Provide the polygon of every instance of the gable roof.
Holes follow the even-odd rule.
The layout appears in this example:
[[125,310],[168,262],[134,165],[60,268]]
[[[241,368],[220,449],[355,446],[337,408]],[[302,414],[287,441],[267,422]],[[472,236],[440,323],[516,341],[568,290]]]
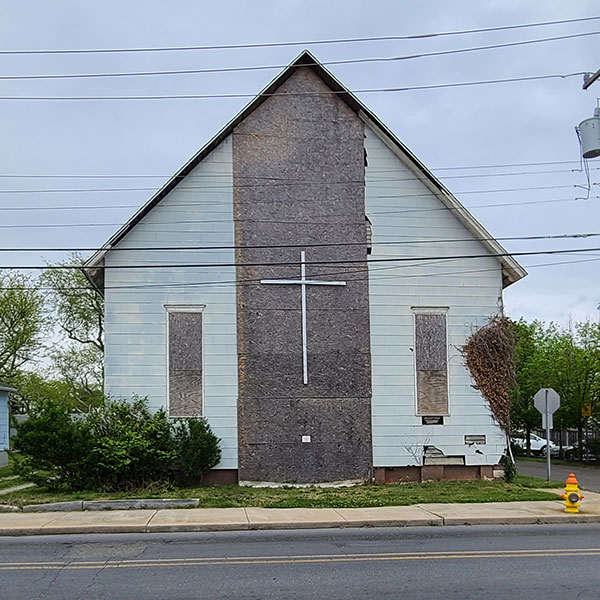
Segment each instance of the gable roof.
[[504,288],[528,274],[507,252],[457,199],[397,137],[351,92],[332,75],[308,50],[304,51],[274,79],[235,117],[202,148],[151,197],[149,201],[138,210],[128,222],[112,236],[104,246],[87,260],[82,269],[94,287],[102,294],[104,287],[104,256],[113,248],[169,193],[211,152],[232,133],[235,127],[275,92],[278,87],[291,76],[296,68],[307,67],[313,70],[333,92],[357,114],[413,173],[456,217],[501,263]]

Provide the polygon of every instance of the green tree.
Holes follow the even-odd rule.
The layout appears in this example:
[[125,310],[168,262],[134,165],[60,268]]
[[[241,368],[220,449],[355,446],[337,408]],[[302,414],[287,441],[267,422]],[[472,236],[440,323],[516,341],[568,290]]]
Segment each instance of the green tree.
[[581,460],[583,449],[584,433],[587,417],[582,416],[583,405],[589,403],[594,411],[598,412],[598,392],[600,385],[600,324],[591,322],[582,322],[565,331],[559,332],[550,341],[549,348],[552,368],[548,375],[551,386],[561,395],[561,407],[556,415],[555,424],[559,427],[577,428],[578,433],[579,451]]
[[49,401],[56,402],[62,402],[68,395],[68,387],[65,382],[50,378],[45,373],[41,374],[29,371],[20,371],[14,378],[11,383],[17,389],[17,393],[11,395],[11,411],[18,414],[24,413],[28,413],[37,407]]
[[532,430],[541,427],[541,416],[533,404],[533,396],[540,388],[551,387],[557,391],[561,397],[561,406],[554,416],[554,428],[561,431],[566,428],[577,428],[580,450],[582,449],[583,433],[587,417],[582,416],[583,404],[590,403],[595,414],[600,411],[600,327],[599,323],[585,322],[577,323],[574,327],[564,330],[551,323],[547,326],[539,322],[527,323],[521,319],[516,325],[517,335],[516,358],[515,356],[517,386],[514,392],[511,416],[514,425],[525,430],[529,452],[529,435]]
[[69,260],[50,265],[39,278],[50,289],[49,302],[55,313],[55,322],[64,333],[68,341],[67,345],[60,345],[51,352],[51,376],[61,381],[66,391],[65,400],[76,410],[80,410],[89,405],[96,405],[102,400],[104,335],[104,305],[102,297],[91,285],[80,268],[66,268],[76,266],[81,267],[84,261],[81,255],[75,253],[70,256]]
[[102,352],[94,345],[79,347],[72,345],[66,348],[53,351],[50,356],[52,361],[50,371],[60,381],[63,392],[63,399],[75,410],[82,410],[89,406],[99,405],[103,398],[103,370],[102,366],[103,356]]
[[0,380],[11,385],[22,367],[36,359],[43,346],[44,335],[47,328],[47,321],[44,305],[44,299],[39,287],[28,276],[15,272],[0,272]]
[[521,429],[525,432],[526,452],[530,456],[530,433],[541,425],[541,415],[534,406],[533,397],[538,390],[545,384],[547,369],[547,357],[543,349],[546,332],[542,323],[538,321],[528,323],[522,319],[514,324],[515,328],[517,341],[515,347],[515,365],[516,385],[511,398],[511,420],[513,427]]
[[80,268],[66,268],[74,266],[83,266],[84,260],[80,254],[74,252],[68,261],[59,262],[48,267],[39,278],[42,284],[51,288],[52,292],[49,296],[49,302],[55,311],[57,323],[69,339],[81,344],[95,346],[101,353],[104,349],[104,329],[103,325],[104,313],[104,305],[102,297],[92,286]]

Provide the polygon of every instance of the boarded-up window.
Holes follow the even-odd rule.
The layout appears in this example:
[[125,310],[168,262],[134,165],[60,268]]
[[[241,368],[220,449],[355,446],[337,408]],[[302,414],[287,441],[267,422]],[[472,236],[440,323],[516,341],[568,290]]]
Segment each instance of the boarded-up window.
[[202,311],[193,311],[177,310],[168,312],[168,334],[169,382],[169,415],[173,417],[189,417],[202,416]]
[[446,317],[445,313],[425,312],[415,312],[415,355],[417,382],[417,413],[424,415],[443,415],[448,414],[448,391]]

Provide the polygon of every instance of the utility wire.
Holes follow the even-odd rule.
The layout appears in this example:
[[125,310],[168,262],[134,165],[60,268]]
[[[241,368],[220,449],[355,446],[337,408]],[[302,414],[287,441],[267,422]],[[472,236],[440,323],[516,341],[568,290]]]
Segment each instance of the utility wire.
[[[475,273],[497,272],[497,268],[474,269],[454,271],[440,271],[424,273],[410,274],[405,273],[388,275],[379,275],[380,271],[406,268],[407,265],[395,265],[378,268],[356,269],[349,271],[335,271],[320,273],[320,276],[326,276],[341,275],[345,277],[362,272],[368,272],[368,276],[359,280],[368,280],[397,279],[401,281],[408,278],[420,277],[424,278],[441,277],[457,275],[469,275]],[[175,283],[137,284],[115,285],[105,286],[103,290],[140,290],[162,288],[174,289],[202,287],[209,286],[219,287],[232,285],[238,287],[259,284],[261,279],[241,279],[241,280]],[[527,269],[542,267],[559,266],[567,264],[576,264],[600,261],[600,257],[526,265]],[[79,293],[92,291],[91,287],[72,286],[56,289],[46,286],[38,286],[34,288],[53,293],[75,292]],[[21,286],[0,287],[1,291],[14,290],[24,291],[31,288]]]
[[[396,262],[400,263],[418,261],[427,262],[433,260],[449,260],[508,257],[581,253],[600,252],[600,246],[591,248],[581,248],[512,252],[456,255],[452,256],[404,257],[387,258],[347,259],[320,261],[306,261],[307,266],[354,264]],[[298,262],[284,261],[286,262],[208,263],[184,263],[109,265],[96,265],[95,269],[110,270],[186,269],[197,268],[250,267],[297,267]],[[31,270],[80,270],[82,265],[48,265],[34,266],[30,265],[16,266],[0,266],[0,269]]]
[[190,46],[169,47],[90,49],[5,50],[0,51],[0,55],[29,55],[52,54],[99,54],[192,51],[223,50],[299,46],[354,43],[363,42],[412,40],[437,37],[452,36],[548,26],[591,21],[600,19],[599,15],[569,19],[492,27],[452,31],[436,32],[407,35],[362,37],[286,42],[271,42],[239,44]]
[[[578,202],[585,201],[581,198],[574,198],[570,198],[530,201],[509,202],[479,205],[475,205],[468,207],[448,207],[444,206],[432,208],[422,208],[369,212],[368,216],[377,216],[395,214],[409,214],[442,211],[448,210],[462,212],[466,210],[529,205],[546,204],[568,202]],[[324,225],[341,224],[337,222],[323,222],[292,220],[258,219],[234,219],[209,219],[161,222],[157,221],[151,223],[151,225],[190,224],[205,224],[239,222],[256,222],[278,224],[299,224]],[[0,225],[0,229],[35,228],[108,227],[121,227],[125,224],[121,221],[112,223],[76,223],[54,224],[22,224]],[[318,215],[319,219],[338,215],[328,214]],[[598,195],[590,198],[596,199],[600,198]]]
[[[154,179],[166,179],[170,178],[177,179],[183,179],[187,177],[191,183],[204,179],[211,180],[220,177],[232,178],[230,173],[217,173],[215,174],[191,174],[175,176],[165,175],[20,175],[0,174],[0,178],[25,179]],[[566,173],[579,173],[581,169],[554,169],[552,170],[504,172],[498,173],[484,173],[461,175],[455,175],[439,176],[440,180],[459,179],[485,178]],[[414,181],[415,177],[384,177],[372,176],[371,173],[397,173],[397,169],[379,170],[368,168],[367,174],[370,182],[380,183],[408,181]],[[247,177],[251,179],[261,179],[285,181],[293,183],[297,180],[289,178],[257,177]],[[600,167],[591,167],[589,171],[598,171]],[[329,184],[322,181],[323,185]]]
[[[91,175],[71,174],[0,174],[0,178],[31,178],[54,179],[66,179],[70,178],[83,179],[124,178],[181,178],[190,177],[194,179],[201,176],[205,177],[226,176],[230,177],[230,174],[221,174],[217,173],[212,175],[184,175],[174,176],[171,174],[160,175],[140,174],[126,175],[128,174],[95,174]],[[529,163],[496,164],[490,165],[470,165],[443,167],[434,167],[429,170],[435,171],[456,170],[484,169],[520,167],[553,165],[572,164],[579,164],[579,160],[564,160],[562,161],[548,161]],[[369,171],[373,173],[396,172],[396,169],[376,169],[369,166]]]
[[[372,242],[373,247],[381,246],[406,245],[434,243],[452,243],[478,241],[514,241],[576,239],[584,239],[596,237],[600,237],[600,232],[590,232],[590,233],[514,236],[480,238],[474,239],[474,237],[446,239],[441,238],[415,239]],[[337,243],[276,244],[260,245],[223,245],[201,246],[142,246],[122,249],[126,252],[135,251],[194,251],[250,249],[271,249],[329,247],[341,247],[364,246],[365,242],[341,242]],[[40,252],[44,251],[57,252],[94,252],[106,249],[95,247],[44,247],[12,248],[0,248],[0,252]]]
[[[206,94],[153,95],[137,96],[0,96],[0,100],[41,101],[83,101],[90,100],[94,101],[109,100],[158,100],[181,99],[213,99],[246,98],[284,96],[288,97],[333,95],[373,93],[401,92],[473,86],[550,79],[564,79],[584,75],[585,71],[566,74],[556,74],[532,76],[465,82],[412,86],[350,90],[331,90],[315,92],[292,92],[254,93]],[[594,34],[600,35],[600,31]]]
[[[242,189],[250,188],[304,186],[356,185],[365,183],[368,177],[363,180],[328,181],[293,181],[277,183],[273,183],[218,185],[178,187],[177,191],[208,191],[212,192],[221,190]],[[148,191],[157,192],[157,187],[130,187],[116,188],[56,188],[20,189],[0,190],[0,194],[13,194],[86,193],[107,192],[112,193]],[[498,193],[518,191],[561,189],[573,187],[582,187],[575,184],[524,187],[497,189],[469,190],[452,192],[456,195],[484,193]],[[426,194],[402,194],[403,198],[428,196],[432,193]],[[374,183],[380,183],[393,182],[393,180],[375,180]],[[391,196],[382,196],[369,196],[372,197],[386,198]]]
[[[154,71],[65,74],[25,75],[0,75],[0,80],[39,80],[88,79],[177,75],[207,74],[282,69],[288,66],[287,65],[263,65],[232,67],[223,67],[196,69],[189,69]],[[391,62],[443,55],[502,48],[542,42],[553,41],[598,34],[600,32],[589,32],[534,40],[529,40],[484,46],[475,47],[392,57],[376,57],[307,63],[295,66],[294,68],[300,68],[308,66],[324,66],[356,64],[379,62]]]

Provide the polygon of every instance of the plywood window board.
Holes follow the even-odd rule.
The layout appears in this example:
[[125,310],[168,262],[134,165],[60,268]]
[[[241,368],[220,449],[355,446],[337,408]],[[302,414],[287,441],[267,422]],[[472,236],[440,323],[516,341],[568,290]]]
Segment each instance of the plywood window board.
[[168,325],[168,412],[170,417],[198,417],[203,415],[203,312],[202,307],[194,307],[179,306],[175,307],[167,307]]
[[449,413],[447,352],[447,329],[445,309],[414,309],[414,331],[415,343],[414,347],[417,395],[417,415],[445,415]]

